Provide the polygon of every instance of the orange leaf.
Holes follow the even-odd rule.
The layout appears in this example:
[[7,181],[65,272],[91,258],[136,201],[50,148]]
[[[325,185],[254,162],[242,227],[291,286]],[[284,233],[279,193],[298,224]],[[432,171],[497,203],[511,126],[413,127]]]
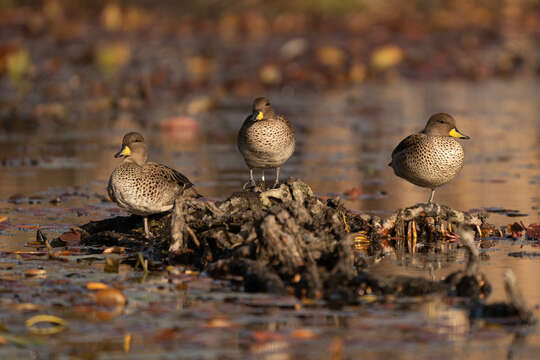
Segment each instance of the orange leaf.
[[109,287],[108,285],[100,282],[88,282],[86,286],[88,290],[101,290],[108,289]]
[[312,339],[316,337],[316,335],[312,330],[304,328],[300,328],[293,331],[291,334],[292,337],[298,339]]

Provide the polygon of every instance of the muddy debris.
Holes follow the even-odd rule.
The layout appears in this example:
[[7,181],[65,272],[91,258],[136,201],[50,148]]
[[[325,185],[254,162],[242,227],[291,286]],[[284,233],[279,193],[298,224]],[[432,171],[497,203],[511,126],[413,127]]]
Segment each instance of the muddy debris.
[[[138,216],[120,217],[92,222],[70,230],[70,237],[62,236],[52,241],[53,246],[68,246],[62,238],[80,237],[80,243],[94,253],[103,253],[106,261],[111,262],[110,249],[118,247],[124,250],[114,256],[115,264],[126,263],[146,271],[163,270],[166,265],[179,265],[205,272],[214,278],[233,281],[247,292],[267,292],[325,301],[330,308],[363,303],[366,297],[384,302],[390,297],[403,296],[412,297],[436,294],[462,299],[457,303],[469,310],[472,318],[497,316],[503,318],[518,319],[520,323],[528,324],[534,321],[517,291],[513,291],[509,303],[485,304],[492,288],[486,277],[480,270],[480,253],[474,241],[475,234],[482,238],[487,229],[493,229],[484,216],[470,214],[435,204],[418,204],[409,208],[401,209],[387,219],[353,212],[346,208],[340,199],[321,200],[305,182],[291,178],[278,187],[265,190],[264,185],[232,194],[227,200],[216,202],[192,196],[177,197],[172,213],[151,216],[150,227],[155,236],[152,240],[145,239]],[[452,243],[460,241],[469,256],[465,268],[455,272],[440,281],[408,276],[384,276],[368,269],[371,262],[389,248],[399,256],[413,256],[417,252],[445,252]],[[49,249],[49,258],[60,259],[58,255]]]
[[[276,188],[260,190],[261,186],[232,194],[227,200],[216,202],[193,197],[179,197],[171,213],[150,217],[150,227],[155,236],[151,241],[144,237],[139,216],[119,217],[92,222],[72,229],[80,238],[80,244],[94,253],[102,253],[112,247],[122,247],[126,251],[118,255],[121,262],[136,266],[143,258],[149,270],[162,269],[168,264],[181,265],[205,272],[215,278],[241,280],[244,291],[289,294],[302,298],[323,299],[336,306],[361,302],[364,295],[420,296],[432,293],[438,293],[484,300],[489,293],[490,287],[485,277],[478,269],[478,252],[474,243],[464,244],[470,254],[467,268],[441,281],[407,277],[384,277],[369,271],[369,263],[389,248],[398,254],[410,256],[417,252],[445,251],[447,245],[460,239],[457,229],[469,229],[470,237],[481,228],[490,227],[482,216],[468,214],[435,204],[420,204],[398,211],[388,219],[352,212],[338,199],[321,200],[305,182],[291,178]],[[52,246],[69,246],[61,237],[51,242]]]

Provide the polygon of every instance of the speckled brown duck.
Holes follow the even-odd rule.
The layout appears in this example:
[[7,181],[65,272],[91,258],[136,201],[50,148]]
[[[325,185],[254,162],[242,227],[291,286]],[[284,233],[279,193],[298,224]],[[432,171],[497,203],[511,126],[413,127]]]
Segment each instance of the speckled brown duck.
[[153,235],[149,232],[147,215],[169,211],[173,207],[175,198],[193,185],[186,176],[168,166],[147,161],[147,146],[142,135],[136,132],[130,132],[123,137],[122,148],[114,157],[123,157],[122,162],[113,171],[110,177],[107,190],[110,198],[123,208],[132,213],[143,217],[145,235],[148,239]]
[[424,129],[420,132],[407,137],[399,143],[392,153],[392,162],[388,165],[393,168],[396,175],[405,179],[413,184],[431,189],[431,194],[428,202],[432,203],[436,188],[452,180],[462,169],[464,162],[464,152],[462,146],[456,139],[470,139],[456,128],[455,118],[444,113],[437,113],[430,117]]
[[253,175],[253,169],[258,168],[262,169],[262,180],[264,183],[264,169],[269,168],[276,168],[275,186],[279,185],[279,172],[280,168],[291,156],[295,149],[295,134],[291,125],[285,116],[281,115],[276,115],[268,99],[264,97],[259,97],[254,100],[253,107],[253,112],[245,120],[239,132],[237,141],[238,147],[245,160],[246,163],[250,170],[250,183],[255,186],[255,181]]

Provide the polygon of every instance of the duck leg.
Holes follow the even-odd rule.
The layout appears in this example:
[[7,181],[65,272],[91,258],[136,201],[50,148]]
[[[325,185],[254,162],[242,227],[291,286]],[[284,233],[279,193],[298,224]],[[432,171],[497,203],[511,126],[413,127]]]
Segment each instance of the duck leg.
[[143,219],[145,235],[146,238],[149,239],[153,236],[151,232],[149,231],[148,222],[148,218],[145,216],[144,215]]
[[435,189],[431,189],[431,192],[430,197],[428,201],[429,204],[433,203],[433,201]]
[[279,177],[280,167],[276,167],[276,176],[275,180],[274,187],[278,187],[279,183]]

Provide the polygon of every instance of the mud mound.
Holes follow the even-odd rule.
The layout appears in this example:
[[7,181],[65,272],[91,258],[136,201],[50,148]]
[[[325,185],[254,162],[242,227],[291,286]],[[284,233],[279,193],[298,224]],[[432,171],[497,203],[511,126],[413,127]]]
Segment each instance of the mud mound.
[[214,202],[188,197],[178,198],[172,213],[153,217],[150,222],[152,232],[157,235],[153,240],[143,238],[140,217],[115,218],[87,224],[80,228],[82,243],[88,246],[123,246],[128,250],[123,262],[137,262],[139,252],[148,260],[150,268],[158,268],[168,264],[180,264],[206,271],[212,276],[240,281],[246,291],[294,294],[299,297],[322,298],[336,304],[358,302],[363,295],[382,295],[389,294],[413,296],[436,292],[444,292],[482,299],[487,295],[484,276],[457,276],[450,281],[440,282],[408,277],[383,278],[364,270],[368,265],[370,255],[380,255],[384,247],[390,246],[401,252],[431,249],[437,249],[437,244],[444,243],[452,226],[481,226],[484,219],[437,205],[418,205],[408,209],[398,210],[394,216],[384,221],[377,217],[354,213],[347,209],[339,199],[322,200],[314,195],[310,187],[300,180],[290,179],[278,188],[262,191],[257,188],[232,194],[226,201]]

